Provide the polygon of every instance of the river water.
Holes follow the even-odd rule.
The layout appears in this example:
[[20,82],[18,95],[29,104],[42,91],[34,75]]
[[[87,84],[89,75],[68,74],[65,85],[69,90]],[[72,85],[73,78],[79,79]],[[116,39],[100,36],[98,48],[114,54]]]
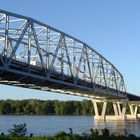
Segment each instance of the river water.
[[121,134],[125,133],[124,130],[125,128],[126,130],[126,132],[130,134],[135,134],[136,136],[140,136],[140,121],[110,121],[106,122],[102,121],[95,121],[93,117],[94,116],[48,116],[42,115],[42,116],[22,115],[0,115],[0,133],[3,132],[8,134],[8,131],[11,127],[12,129],[13,124],[18,124],[25,123],[27,124],[28,134],[32,133],[35,135],[53,135],[62,130],[66,132],[69,132],[69,128],[72,128],[73,132],[76,133],[89,132],[91,128],[100,130],[106,128],[107,128],[113,133],[117,134]]

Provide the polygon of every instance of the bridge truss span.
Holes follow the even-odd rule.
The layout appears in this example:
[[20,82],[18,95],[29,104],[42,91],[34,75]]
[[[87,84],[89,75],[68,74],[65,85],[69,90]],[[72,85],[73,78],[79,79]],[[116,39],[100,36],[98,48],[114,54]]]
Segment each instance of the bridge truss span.
[[127,98],[126,95],[125,86],[123,77],[120,72],[116,69],[114,65],[112,64],[100,54],[92,48],[85,43],[69,35],[50,26],[30,18],[12,13],[6,11],[0,10],[0,72],[1,83],[11,84],[17,86],[22,86],[31,88],[35,88],[53,90],[57,92],[57,90],[70,94],[77,94],[83,95],[105,97],[112,98]]

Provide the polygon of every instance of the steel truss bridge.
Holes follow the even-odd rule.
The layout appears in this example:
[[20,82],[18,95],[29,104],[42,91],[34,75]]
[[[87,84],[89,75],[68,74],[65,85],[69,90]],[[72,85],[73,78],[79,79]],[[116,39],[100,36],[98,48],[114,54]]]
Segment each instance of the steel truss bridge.
[[140,100],[140,97],[126,92],[124,80],[122,75],[113,64],[112,64],[105,58],[91,47],[85,43],[69,35],[50,26],[33,19],[6,11],[0,10],[0,83],[5,84],[22,87],[47,91],[59,92],[62,93],[88,97],[95,98],[117,99]]

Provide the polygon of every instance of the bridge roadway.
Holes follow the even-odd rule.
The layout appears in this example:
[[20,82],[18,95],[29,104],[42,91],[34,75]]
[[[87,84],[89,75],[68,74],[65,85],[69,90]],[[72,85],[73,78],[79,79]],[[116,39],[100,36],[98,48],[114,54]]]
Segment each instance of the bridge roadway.
[[[6,11],[0,10],[0,83],[3,84],[46,91],[57,92],[66,94],[70,94],[80,96],[88,97],[92,99],[96,118],[103,119],[107,119],[106,111],[107,105],[107,101],[112,102],[114,110],[115,116],[114,118],[120,119],[129,118],[138,118],[137,110],[140,104],[140,96],[139,96],[126,92],[124,80],[122,75],[115,66],[99,53],[91,47],[85,43],[61,31],[34,19]],[[102,113],[99,115],[97,103],[99,102],[103,103]],[[131,114],[130,117],[126,116],[126,104],[129,106]]]
[[[13,59],[11,63],[11,64],[10,68],[5,68],[0,59],[0,72],[1,70],[0,76],[1,80],[0,83],[3,84],[11,85],[16,86],[27,88],[35,89],[39,90],[57,92],[67,94],[71,94],[79,96],[87,97],[91,98],[95,98],[118,99],[118,95],[117,97],[115,93],[118,92],[114,89],[102,86],[95,84],[94,83],[94,87],[91,82],[84,81],[80,79],[78,79],[77,85],[74,85],[74,82],[71,76],[65,75],[64,76],[62,81],[61,74],[54,70],[49,78],[45,77],[41,68],[38,66],[31,65],[30,68],[30,73],[27,73],[28,65],[28,64]],[[126,96],[126,98],[130,101],[140,101],[140,97],[136,95],[131,94],[126,92],[119,91],[119,93],[118,94],[122,95],[122,94]],[[120,99],[125,99],[124,97],[120,97]]]

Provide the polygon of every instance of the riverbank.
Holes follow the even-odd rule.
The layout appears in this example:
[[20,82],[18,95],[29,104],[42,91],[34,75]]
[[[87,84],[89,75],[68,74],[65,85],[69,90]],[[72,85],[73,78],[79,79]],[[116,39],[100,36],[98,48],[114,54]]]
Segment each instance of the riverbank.
[[129,137],[123,136],[101,136],[93,137],[88,135],[82,136],[78,135],[68,136],[63,135],[65,136],[58,136],[60,137],[56,136],[50,136],[46,137],[48,136],[33,137],[32,138],[28,137],[16,137],[4,136],[0,136],[0,140],[140,140],[140,137],[136,137],[132,135],[133,136],[127,136]]
[[56,135],[52,136],[33,136],[33,134],[30,134],[28,137],[26,134],[27,129],[26,128],[26,124],[22,124],[20,125],[14,125],[14,130],[13,128],[9,131],[9,135],[4,135],[4,133],[1,133],[0,138],[0,140],[104,140],[123,140],[140,140],[140,137],[137,137],[133,134],[128,134],[127,132],[123,135],[115,135],[112,133],[106,128],[105,128],[100,131],[99,131],[96,129],[90,129],[90,132],[88,133],[84,132],[80,134],[74,133],[72,129],[73,128],[69,128],[69,132],[61,131],[59,131]]

